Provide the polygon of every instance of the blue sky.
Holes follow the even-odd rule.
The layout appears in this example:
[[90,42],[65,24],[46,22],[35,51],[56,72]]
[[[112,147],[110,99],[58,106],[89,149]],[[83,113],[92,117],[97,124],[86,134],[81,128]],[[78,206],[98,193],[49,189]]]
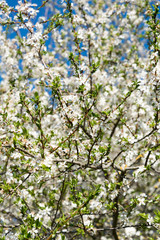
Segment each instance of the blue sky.
[[[18,5],[18,0],[6,0],[6,2],[7,2],[9,6],[14,7],[17,5]],[[44,0],[34,0],[30,1],[27,2],[29,2],[37,4],[38,7],[42,5],[43,1]],[[8,32],[9,36],[9,38],[13,38],[17,35],[16,34],[15,32],[11,30],[11,31]],[[42,8],[39,10],[38,18],[40,16],[44,16],[45,10],[46,9]],[[21,35],[25,35],[26,33],[26,31],[21,29]],[[1,76],[0,74],[0,76],[0,83],[2,79]],[[37,19],[33,20],[33,21],[37,21],[35,20]],[[13,14],[12,18],[14,16]],[[23,3],[23,0],[22,1]],[[5,30],[5,27],[4,28]]]
[[[6,2],[7,2],[9,6],[14,7],[17,5],[18,5],[18,0],[6,0]],[[31,2],[33,4],[37,4],[38,7],[40,7],[43,3],[45,1],[41,0],[34,0],[30,1],[27,2]],[[39,16],[44,15],[44,8],[41,8],[39,11],[38,17]],[[24,0],[21,1],[24,2]]]
[[[6,0],[6,2],[7,2],[9,6],[13,6],[13,7],[18,4],[18,0]],[[30,1],[27,2],[30,2],[35,3],[39,6],[42,5],[43,1],[44,0],[34,0]],[[24,0],[21,1],[24,2]]]

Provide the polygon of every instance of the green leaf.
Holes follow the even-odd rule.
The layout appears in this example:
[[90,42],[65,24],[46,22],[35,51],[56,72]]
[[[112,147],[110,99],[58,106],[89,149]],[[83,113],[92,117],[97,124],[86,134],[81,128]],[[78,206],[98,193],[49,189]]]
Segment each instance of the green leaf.
[[160,224],[160,211],[158,210],[154,212],[156,216],[154,218],[154,222]]

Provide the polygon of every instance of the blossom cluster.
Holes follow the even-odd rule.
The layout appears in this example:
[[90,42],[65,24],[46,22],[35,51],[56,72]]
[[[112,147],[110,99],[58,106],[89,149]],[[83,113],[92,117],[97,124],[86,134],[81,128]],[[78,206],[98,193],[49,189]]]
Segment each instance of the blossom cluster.
[[93,1],[75,0],[54,1],[54,0],[39,1],[38,5],[31,1],[19,1],[15,7],[9,6],[5,0],[0,0],[0,69],[1,73],[0,92],[0,203],[0,212],[1,216],[0,225],[0,238],[8,240],[13,239],[69,239],[97,239],[101,240],[134,239],[158,239],[160,222],[160,195],[159,191],[160,181],[160,67],[159,6],[152,1],[98,0]]

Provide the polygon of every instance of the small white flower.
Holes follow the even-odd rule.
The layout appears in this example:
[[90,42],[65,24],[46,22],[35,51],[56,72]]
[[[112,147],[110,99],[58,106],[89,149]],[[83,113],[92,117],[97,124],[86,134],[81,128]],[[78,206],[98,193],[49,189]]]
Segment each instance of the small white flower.
[[125,228],[125,232],[128,237],[132,236],[136,234],[136,229],[133,227],[127,227],[129,228]]
[[150,226],[152,224],[154,220],[153,217],[149,216],[148,217],[147,221]]
[[96,208],[97,211],[100,210],[100,209],[102,205],[99,201],[93,200],[91,200],[90,203],[90,208],[95,210]]
[[83,220],[85,225],[88,226],[91,224],[91,220],[88,215],[83,215]]

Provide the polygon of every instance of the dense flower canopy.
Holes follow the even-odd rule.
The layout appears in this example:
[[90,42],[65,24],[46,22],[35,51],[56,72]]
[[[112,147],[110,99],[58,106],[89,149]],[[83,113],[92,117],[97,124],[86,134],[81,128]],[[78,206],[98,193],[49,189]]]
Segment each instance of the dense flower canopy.
[[142,0],[103,0],[25,1],[18,1],[14,7],[9,5],[6,0],[0,0],[0,132],[0,216],[0,239],[35,239],[40,240],[59,239],[91,239],[102,240],[135,239],[158,239],[160,228],[160,118],[160,20],[158,1]]

